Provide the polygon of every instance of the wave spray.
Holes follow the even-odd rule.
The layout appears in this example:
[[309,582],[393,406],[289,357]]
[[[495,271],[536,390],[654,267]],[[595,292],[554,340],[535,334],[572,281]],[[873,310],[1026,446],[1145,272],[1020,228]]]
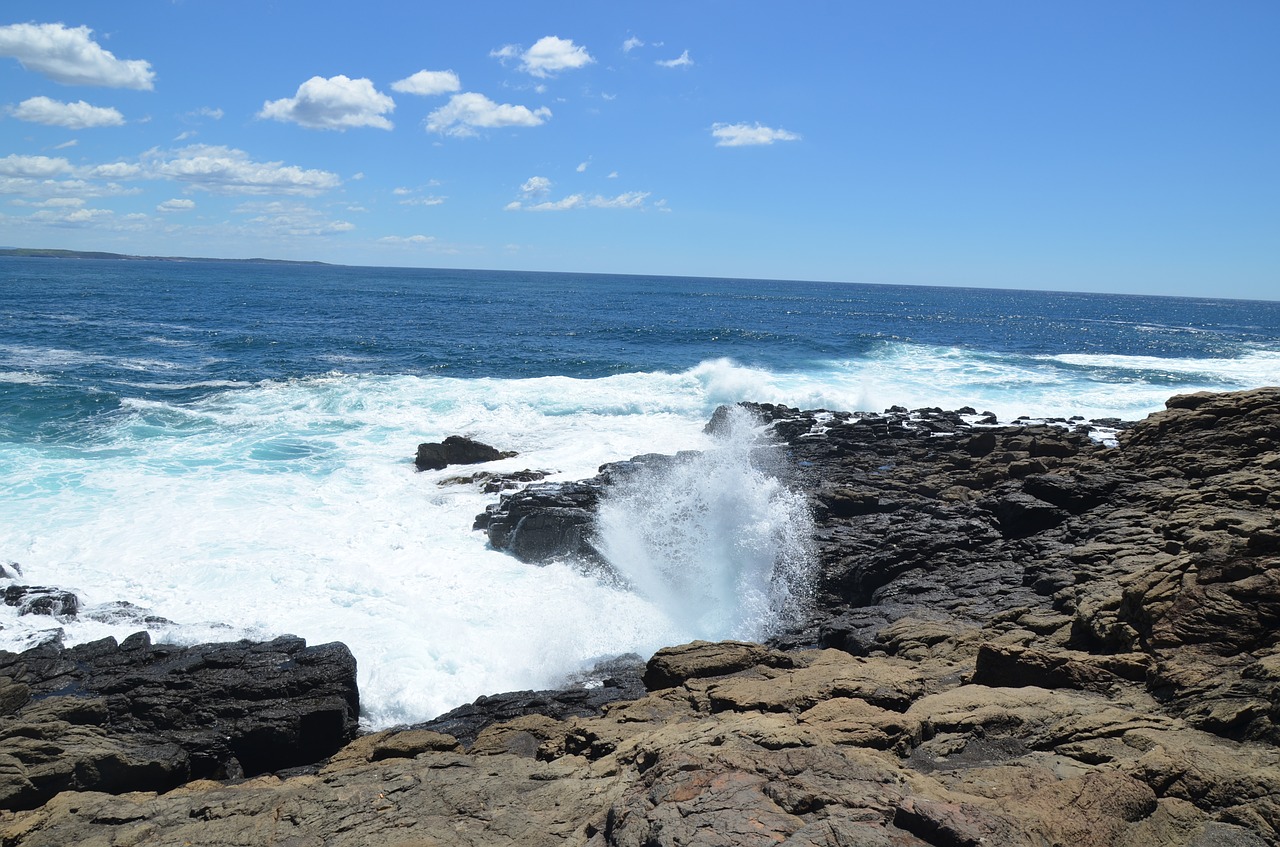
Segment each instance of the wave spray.
[[711,449],[681,454],[668,461],[645,464],[611,486],[598,511],[596,545],[618,576],[632,589],[667,614],[676,628],[691,638],[760,640],[801,615],[810,592],[812,519],[803,496],[787,489],[767,468],[777,451],[762,440],[762,429],[746,410],[734,407]]

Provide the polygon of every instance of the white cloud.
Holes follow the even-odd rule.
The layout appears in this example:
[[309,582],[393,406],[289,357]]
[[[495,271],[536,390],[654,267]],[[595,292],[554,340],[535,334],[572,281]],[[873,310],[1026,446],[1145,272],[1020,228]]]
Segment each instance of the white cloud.
[[519,69],[537,78],[546,78],[564,70],[578,69],[596,61],[585,48],[576,44],[570,39],[562,39],[556,36],[545,36],[537,41],[529,49],[522,52],[518,45],[509,44],[490,52],[490,55],[504,61],[518,57],[520,61]]
[[355,230],[355,224],[340,220],[329,220],[325,214],[304,204],[277,201],[267,202],[248,202],[242,204],[233,211],[239,214],[254,215],[247,220],[260,232],[264,230],[269,234],[280,236],[319,236],[336,234]]
[[201,107],[201,108],[188,112],[187,117],[197,118],[204,117],[210,118],[214,120],[220,120],[224,117],[224,113],[221,108]]
[[429,131],[458,137],[473,136],[476,128],[496,128],[514,126],[538,126],[551,116],[550,110],[544,106],[533,111],[522,105],[498,104],[479,93],[463,93],[454,95],[447,104],[431,112],[428,116],[426,126]]
[[156,210],[162,213],[168,213],[189,211],[195,208],[195,202],[189,199],[170,199],[158,204]]
[[461,87],[458,75],[451,70],[441,71],[421,70],[406,78],[392,83],[390,88],[399,92],[427,96],[435,95],[459,91]]
[[74,103],[60,102],[44,96],[38,96],[27,99],[11,109],[11,114],[20,120],[76,130],[96,127],[117,126],[125,124],[124,117],[117,109],[106,107],[96,107],[82,100]]
[[737,124],[715,123],[712,128],[712,135],[717,139],[716,146],[734,147],[739,146],[770,145],[778,141],[793,141],[800,140],[801,136],[783,129],[766,127],[758,123],[751,125],[743,123]]
[[632,36],[625,40],[622,45],[622,50],[627,53],[636,48],[645,46],[645,43],[639,38]]
[[53,197],[42,200],[35,201],[23,199],[16,199],[11,201],[11,205],[44,208],[56,208],[79,207],[85,205],[86,201],[82,198],[78,197]]
[[420,206],[427,207],[441,205],[446,202],[446,198],[439,196],[426,196],[428,197],[410,198],[398,201],[401,205],[412,206]]
[[81,227],[91,225],[112,218],[114,214],[111,210],[84,208],[77,208],[70,211],[42,210],[31,215],[28,220],[41,223],[57,225]]
[[66,149],[74,147],[78,144],[78,139],[71,139],[55,146],[52,148],[56,150]]
[[45,179],[70,174],[73,169],[69,161],[62,157],[30,156],[11,154],[0,159],[0,176],[34,179]]
[[581,162],[576,168],[577,173],[583,173],[589,168],[590,160]]
[[616,179],[619,177],[619,173],[616,171],[611,171],[607,176],[608,179]]
[[391,97],[376,90],[372,82],[367,78],[351,79],[343,74],[326,79],[316,75],[300,85],[294,97],[265,102],[258,117],[296,123],[307,128],[345,131],[349,128],[367,126],[390,130],[394,125],[383,115],[395,109],[395,103]]
[[70,85],[85,85],[152,90],[155,75],[148,62],[141,60],[119,60],[110,52],[105,50],[92,39],[92,30],[85,26],[69,28],[60,23],[41,24],[21,23],[0,27],[0,55],[16,58],[24,68],[38,72],[59,83]]
[[229,194],[279,194],[314,195],[339,185],[341,181],[337,174],[321,170],[307,170],[277,162],[254,162],[244,151],[223,146],[193,145],[180,150],[166,152],[152,151],[144,155],[148,174],[187,183],[210,192]]
[[378,239],[378,242],[383,244],[406,245],[424,245],[434,243],[437,239],[433,236],[428,236],[419,234],[405,237],[399,236],[385,236]]
[[190,131],[185,131],[176,136],[174,140],[179,142],[187,140],[198,135],[197,131],[188,130]]
[[548,193],[553,184],[550,179],[542,176],[534,176],[525,181],[521,187],[521,191],[526,195],[544,195]]
[[[621,209],[636,209],[643,208],[646,199],[650,196],[650,192],[628,192],[612,197],[597,195],[591,197],[581,194],[572,194],[558,200],[546,200],[535,203],[528,203],[517,200],[507,204],[504,208],[507,211],[528,211],[533,212],[556,211],[565,211],[582,208]],[[526,192],[526,202],[531,192]]]
[[693,60],[689,57],[689,52],[686,48],[679,57],[669,60],[659,60],[654,63],[660,66],[670,68],[688,67],[694,64]]
[[93,178],[111,180],[136,178],[143,175],[144,169],[140,165],[133,163],[117,162],[87,167],[81,170],[82,175]]

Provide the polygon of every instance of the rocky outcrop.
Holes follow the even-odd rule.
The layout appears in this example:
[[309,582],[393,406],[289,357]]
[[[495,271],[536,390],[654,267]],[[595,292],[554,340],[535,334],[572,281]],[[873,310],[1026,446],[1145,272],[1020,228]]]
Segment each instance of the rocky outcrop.
[[[895,409],[878,416],[752,406],[781,444],[785,481],[808,496],[817,529],[818,584],[808,620],[766,644],[696,642],[660,650],[641,668],[627,663],[563,692],[522,692],[482,699],[428,724],[360,737],[316,767],[239,781],[195,780],[173,790],[135,778],[135,793],[115,795],[70,789],[30,810],[0,813],[0,842],[9,847],[79,843],[560,845],[655,847],[659,845],[1067,845],[1071,847],[1254,846],[1280,843],[1280,619],[1280,389],[1172,398],[1167,409],[1119,433],[1119,446],[1098,442],[1083,421],[996,423],[982,412]],[[643,456],[583,483],[534,484],[504,497],[478,521],[495,545],[529,557],[589,555],[591,513],[615,476],[664,459]],[[44,742],[70,751],[94,723],[62,708],[95,714],[94,698],[54,696],[37,701],[22,678],[0,683],[0,707],[7,715],[50,708]],[[140,728],[134,746],[95,768],[143,775],[178,755]],[[731,426],[727,410],[711,426]]]
[[414,463],[419,470],[435,470],[458,464],[478,464],[513,457],[519,454],[513,451],[500,451],[493,447],[462,436],[447,436],[443,442],[422,443],[418,447]]
[[1280,819],[1280,757],[1272,746],[1245,746],[1193,729],[1134,686],[1119,694],[1036,687],[995,687],[933,678],[936,663],[888,656],[858,657],[833,649],[783,653],[755,644],[697,643],[658,653],[647,670],[662,682],[652,691],[607,705],[603,716],[556,718],[533,714],[487,726],[464,753],[453,737],[424,729],[393,730],[357,739],[313,774],[262,778],[233,784],[201,780],[164,794],[63,793],[35,811],[0,818],[0,838],[8,845],[151,843],[203,845],[299,844],[580,845],[628,847],[647,845],[883,845],[887,847],[962,845],[1236,845],[1254,847],[1273,842]]
[[110,791],[167,790],[194,778],[234,778],[311,764],[332,754],[356,735],[359,708],[354,659],[341,643],[309,647],[299,638],[286,637],[263,643],[242,642],[185,648],[152,644],[144,632],[117,643],[113,638],[69,648],[50,643],[18,654],[0,653],[0,808],[29,808],[65,790]]

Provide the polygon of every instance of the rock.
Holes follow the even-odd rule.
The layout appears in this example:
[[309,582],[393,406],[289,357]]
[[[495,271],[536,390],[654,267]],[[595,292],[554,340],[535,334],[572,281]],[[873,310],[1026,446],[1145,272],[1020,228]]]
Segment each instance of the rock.
[[[1120,447],[1090,441],[1082,421],[997,423],[968,411],[894,408],[880,415],[752,406],[745,411],[778,441],[782,482],[807,496],[814,518],[815,592],[807,619],[769,642],[693,642],[595,671],[566,690],[495,695],[421,725],[357,738],[322,764],[229,784],[189,779],[199,758],[172,735],[145,724],[121,734],[134,712],[118,708],[135,690],[79,690],[80,671],[113,649],[41,647],[35,676],[0,674],[0,793],[17,811],[0,815],[0,841],[8,847],[71,843],[576,844],[604,847],[698,844],[879,845],[894,847],[995,844],[1088,847],[1194,847],[1280,843],[1280,470],[1280,389],[1172,398],[1166,410],[1132,425],[1105,421]],[[580,483],[538,483],[505,495],[477,521],[494,546],[530,557],[591,556],[589,521],[609,486],[680,457],[639,456]],[[113,796],[81,790],[80,773],[140,792]],[[712,430],[729,427],[738,411],[724,410]],[[143,638],[117,652],[153,650]]]
[[475,464],[500,460],[519,455],[512,451],[500,451],[493,447],[462,436],[447,436],[443,442],[432,442],[419,444],[414,463],[419,470],[435,470],[456,464]]
[[331,755],[356,735],[358,708],[354,658],[340,643],[308,647],[300,638],[284,637],[263,643],[242,642],[185,648],[152,644],[144,632],[118,643],[111,638],[67,648],[50,644],[18,654],[0,652],[0,680],[5,681],[6,717],[0,717],[0,735],[9,737],[10,768],[0,768],[0,796],[8,797],[9,808],[30,806],[68,788],[105,791],[166,790],[194,777],[251,775],[312,763]]
[[591,530],[594,524],[595,509],[605,485],[597,479],[583,482],[534,483],[519,491],[503,495],[498,502],[476,518],[474,528],[485,530],[494,549],[509,551],[524,562],[545,563],[558,558],[599,559],[599,554],[592,542]]
[[75,618],[80,606],[79,599],[75,594],[55,588],[39,586],[11,585],[4,588],[3,601],[5,605],[17,608],[19,615],[44,615],[64,618]]

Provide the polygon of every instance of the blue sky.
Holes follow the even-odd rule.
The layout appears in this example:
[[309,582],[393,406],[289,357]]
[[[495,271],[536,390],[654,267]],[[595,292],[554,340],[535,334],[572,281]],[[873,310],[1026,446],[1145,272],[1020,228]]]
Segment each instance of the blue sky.
[[144,254],[311,259],[348,264],[662,274],[1276,298],[1280,289],[1280,2],[765,2],[351,3],[215,0],[109,3],[6,0],[0,20],[0,244]]

